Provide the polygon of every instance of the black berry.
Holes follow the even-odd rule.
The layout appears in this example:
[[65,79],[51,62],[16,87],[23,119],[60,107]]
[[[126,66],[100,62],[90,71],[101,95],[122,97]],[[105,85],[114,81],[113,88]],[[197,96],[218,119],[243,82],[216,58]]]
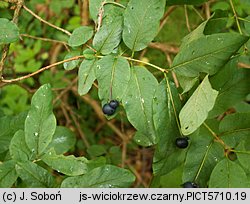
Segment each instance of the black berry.
[[115,112],[115,109],[110,106],[109,104],[105,104],[102,109],[103,113],[110,116],[111,114],[112,116]]
[[183,149],[187,147],[188,145],[188,137],[181,137],[177,138],[175,142],[176,146]]
[[184,189],[185,188],[199,188],[197,184],[195,183],[190,182],[186,182],[182,185]]
[[109,102],[110,108],[111,106],[114,110],[115,109],[119,106],[119,102],[116,100],[112,100]]

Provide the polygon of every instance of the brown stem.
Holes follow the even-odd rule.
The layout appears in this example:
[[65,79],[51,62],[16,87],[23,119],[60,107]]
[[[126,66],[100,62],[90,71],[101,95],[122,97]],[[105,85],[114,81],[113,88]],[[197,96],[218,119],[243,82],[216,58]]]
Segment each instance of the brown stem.
[[0,79],[0,82],[5,83],[11,83],[23,80],[31,77],[46,70],[58,65],[63,64],[63,63],[75,60],[82,58],[84,58],[84,56],[77,56],[61,61],[55,63],[47,66],[40,69],[35,72],[29,74],[18,78],[12,79],[6,80],[8,79]]
[[44,23],[60,31],[61,31],[70,36],[71,34],[70,32],[55,25],[54,25],[47,21],[43,19],[28,8],[24,5],[23,4],[23,8],[32,15],[39,20]]
[[82,1],[81,6],[81,24],[85,26],[89,24],[89,8],[88,10],[89,6],[89,0],[80,0]]
[[188,6],[184,5],[184,10],[185,14],[186,24],[188,31],[191,32],[191,29],[188,15],[187,7]]
[[177,8],[176,6],[173,6],[169,7],[169,8],[164,15],[161,21],[159,30],[158,33],[161,29],[162,31],[162,29],[166,23],[168,19],[170,14]]
[[[10,44],[6,44],[3,48],[2,52],[2,56],[0,62],[0,80],[1,80],[3,72],[4,66],[6,60],[8,55],[9,49]],[[12,21],[13,23],[18,24],[18,18],[22,7],[24,2],[24,0],[18,0],[14,2],[17,3],[14,13]]]

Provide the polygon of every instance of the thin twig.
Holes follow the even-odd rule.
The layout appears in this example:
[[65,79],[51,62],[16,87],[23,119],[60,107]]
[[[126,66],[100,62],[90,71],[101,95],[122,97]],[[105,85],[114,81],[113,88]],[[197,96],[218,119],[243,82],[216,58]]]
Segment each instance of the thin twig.
[[[4,66],[6,60],[8,55],[9,49],[10,44],[6,44],[6,46],[5,44],[2,50],[2,56],[0,62],[0,80],[1,80],[3,72]],[[12,21],[13,23],[18,24],[18,18],[22,7],[24,2],[24,0],[16,0],[18,1],[14,1],[17,3],[14,13]]]
[[28,34],[20,34],[21,37],[25,37],[34,39],[48,42],[60,43],[66,45],[68,45],[68,43],[64,41],[62,41],[46,38],[33,36]]
[[[156,65],[152,64],[148,62],[143,61],[135,59],[130,57],[121,56],[119,57],[124,57],[122,58],[129,60],[127,61],[131,61],[141,63],[152,67],[162,72],[168,73],[168,70],[160,67]],[[103,56],[95,56],[98,58],[103,58]]]
[[205,6],[205,9],[206,19],[209,19],[211,17],[210,10],[210,3],[208,2],[206,2],[204,6]]
[[238,64],[239,69],[240,68],[246,68],[250,69],[250,64],[247,64],[240,62]]
[[77,56],[61,61],[57,62],[53,64],[51,64],[38,70],[37,71],[21,77],[13,79],[3,79],[5,78],[0,79],[0,82],[7,83],[11,83],[23,80],[31,77],[46,70],[56,66],[64,63],[67,62],[75,60],[82,58],[84,58],[84,56]]
[[177,7],[175,6],[171,6],[171,8],[170,6],[164,15],[162,19],[160,25],[158,33],[161,29],[162,31],[162,29],[166,23],[170,15]]
[[81,25],[85,26],[89,24],[89,8],[88,10],[89,6],[89,0],[80,0],[82,1],[81,6]]
[[77,77],[66,87],[68,88],[65,88],[61,93],[60,91],[60,95],[59,93],[56,98],[53,100],[53,104],[54,104],[64,95],[70,90],[72,89],[72,88],[76,83],[78,79]]
[[202,124],[205,126],[215,139],[215,141],[219,142],[224,148],[225,149],[232,149],[226,145],[223,140],[221,140],[213,130],[205,123]]
[[184,5],[184,10],[185,14],[186,24],[188,31],[191,32],[191,27],[190,26],[188,14],[187,7],[188,6]]
[[204,17],[200,14],[198,10],[193,6],[192,7],[192,8],[195,12],[201,19],[203,21],[205,21]]
[[60,31],[61,31],[70,36],[71,34],[70,32],[55,25],[54,25],[47,21],[43,19],[28,8],[24,5],[23,4],[23,8],[32,15],[39,20],[44,23]]
[[230,0],[230,4],[233,11],[237,26],[240,34],[242,35],[243,34],[240,26],[237,14],[233,3],[232,0]]
[[151,48],[157,49],[165,53],[169,53],[176,54],[179,52],[179,48],[177,46],[171,45],[165,43],[153,42],[155,43],[150,43],[149,46]]
[[142,178],[140,173],[136,171],[136,170],[133,166],[128,163],[127,164],[129,169],[133,172],[137,179],[145,188],[149,186],[144,182],[144,180]]
[[85,134],[84,134],[78,121],[77,118],[76,118],[74,113],[71,108],[66,105],[65,102],[61,101],[61,102],[65,108],[69,111],[70,115],[72,118],[76,126],[80,136],[81,136],[82,139],[86,147],[88,148],[90,145],[87,139],[86,138]]

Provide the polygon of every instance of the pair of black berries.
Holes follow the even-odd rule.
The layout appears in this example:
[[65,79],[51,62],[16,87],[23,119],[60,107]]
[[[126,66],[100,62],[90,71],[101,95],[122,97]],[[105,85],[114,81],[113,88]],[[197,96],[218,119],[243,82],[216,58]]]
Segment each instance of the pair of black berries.
[[119,102],[116,100],[112,100],[108,103],[104,104],[104,106],[102,108],[103,113],[106,115],[110,116],[114,114],[116,110],[119,105]]

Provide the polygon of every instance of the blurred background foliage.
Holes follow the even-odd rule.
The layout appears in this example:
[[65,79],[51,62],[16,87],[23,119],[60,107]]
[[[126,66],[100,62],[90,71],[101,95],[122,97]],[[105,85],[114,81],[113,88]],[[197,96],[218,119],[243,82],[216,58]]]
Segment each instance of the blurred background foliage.
[[[136,187],[144,186],[148,186],[152,177],[151,163],[152,163],[153,148],[143,148],[137,145],[130,139],[123,141],[116,135],[116,128],[129,135],[133,135],[134,130],[129,124],[124,113],[120,112],[116,118],[108,122],[102,115],[96,87],[93,87],[87,96],[81,97],[78,95],[76,85],[77,70],[65,71],[62,64],[40,74],[15,84],[0,87],[0,115],[7,117],[11,115],[17,115],[29,109],[31,96],[39,86],[46,83],[50,83],[54,91],[54,110],[59,125],[67,127],[75,134],[76,139],[75,144],[67,154],[73,154],[77,156],[83,156],[93,159],[100,159],[115,165],[125,166],[134,172],[137,177]],[[45,39],[53,39],[59,41],[67,42],[69,36],[40,22],[26,11],[22,10],[19,20],[19,25],[21,36],[20,41],[11,44],[8,58],[5,65],[4,74],[5,78],[13,78],[30,73],[50,64],[63,60],[69,51],[69,47],[66,44],[48,41]],[[202,22],[210,17],[218,9],[225,11],[226,15],[229,16],[227,24],[227,29],[233,31],[237,29],[234,23],[233,14],[228,0],[212,0],[200,5],[174,6],[166,8],[167,14],[161,23],[161,28],[155,40],[150,44],[148,48],[136,54],[136,58],[155,64],[161,67],[167,67],[171,63],[173,58],[176,54],[181,43],[182,38],[195,28]],[[25,3],[27,7],[44,19],[59,27],[61,27],[71,32],[76,28],[82,25],[92,25],[94,28],[94,22],[89,16],[86,8],[88,1],[78,0],[27,0]],[[174,187],[181,182],[182,167],[180,167],[160,178],[161,187]],[[242,18],[250,15],[250,0],[234,0],[236,11]],[[7,18],[11,20],[13,15],[13,11],[12,4],[0,0],[0,18]],[[0,153],[1,158],[6,157],[4,148]],[[128,0],[121,0],[116,2],[126,4]],[[152,70],[157,77],[159,73]],[[87,138],[87,144],[82,138]],[[239,110],[242,106],[236,106]],[[41,40],[38,38],[46,38]],[[249,109],[249,105],[245,108]]]

